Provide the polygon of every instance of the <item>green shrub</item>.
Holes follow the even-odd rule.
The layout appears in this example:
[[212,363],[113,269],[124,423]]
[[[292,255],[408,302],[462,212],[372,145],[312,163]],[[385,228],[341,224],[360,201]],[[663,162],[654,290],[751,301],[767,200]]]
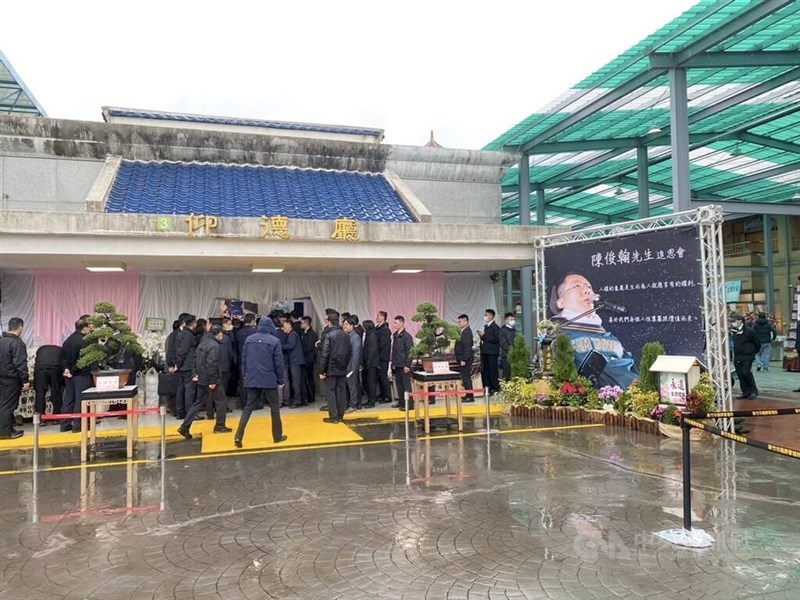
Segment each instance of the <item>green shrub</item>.
[[639,386],[642,391],[649,392],[658,392],[659,388],[659,374],[655,372],[651,372],[650,368],[656,360],[658,356],[666,353],[664,346],[658,342],[650,342],[643,346],[639,369],[640,373],[640,379]]
[[519,334],[515,336],[513,345],[509,350],[507,358],[511,374],[511,378],[521,378],[525,380],[530,379],[531,348],[526,343],[523,336]]
[[632,412],[638,417],[649,418],[651,414],[658,406],[660,402],[660,398],[658,392],[652,391],[644,391],[637,384],[633,384],[628,389],[625,395],[629,400]]
[[662,417],[661,422],[668,425],[680,425],[679,421],[681,412],[679,407],[675,405],[671,404],[666,406]]
[[555,339],[551,347],[553,355],[552,365],[553,381],[556,385],[561,385],[562,383],[574,381],[578,376],[577,369],[575,365],[574,351],[570,338],[564,334],[560,334]]

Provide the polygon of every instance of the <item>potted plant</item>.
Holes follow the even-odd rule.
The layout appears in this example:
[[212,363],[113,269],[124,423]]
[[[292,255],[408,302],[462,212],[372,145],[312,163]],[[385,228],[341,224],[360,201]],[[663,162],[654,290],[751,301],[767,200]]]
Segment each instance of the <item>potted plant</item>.
[[417,306],[417,312],[411,319],[422,324],[415,337],[420,341],[411,349],[411,357],[421,359],[424,371],[433,372],[432,363],[437,359],[444,359],[446,350],[460,337],[460,330],[454,325],[448,323],[437,315],[437,307],[430,303],[426,302]]
[[142,356],[144,350],[127,322],[128,318],[123,314],[118,313],[114,305],[107,302],[98,302],[94,307],[95,315],[86,319],[93,329],[84,338],[86,345],[81,351],[77,366],[81,368],[91,368],[94,381],[96,387],[98,375],[118,377],[118,388],[126,386],[131,370],[116,368],[125,355],[133,355]]

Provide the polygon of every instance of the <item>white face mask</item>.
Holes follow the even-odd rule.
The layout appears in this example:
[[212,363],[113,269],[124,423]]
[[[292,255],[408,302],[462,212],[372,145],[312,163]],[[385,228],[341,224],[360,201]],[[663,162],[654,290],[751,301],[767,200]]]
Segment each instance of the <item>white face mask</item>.
[[515,326],[515,321],[516,320],[512,319],[508,321],[507,322],[508,326],[512,328]]

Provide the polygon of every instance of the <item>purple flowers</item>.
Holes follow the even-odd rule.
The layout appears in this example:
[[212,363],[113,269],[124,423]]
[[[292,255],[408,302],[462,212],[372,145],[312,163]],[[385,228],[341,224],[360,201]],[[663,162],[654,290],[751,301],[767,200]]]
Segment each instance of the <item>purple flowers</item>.
[[599,399],[605,403],[613,403],[617,401],[624,393],[623,389],[619,386],[603,386],[599,391]]

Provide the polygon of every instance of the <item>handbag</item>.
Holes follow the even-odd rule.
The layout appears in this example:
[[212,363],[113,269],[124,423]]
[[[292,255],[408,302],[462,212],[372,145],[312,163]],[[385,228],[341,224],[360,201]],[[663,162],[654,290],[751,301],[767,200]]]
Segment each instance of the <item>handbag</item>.
[[158,392],[159,396],[174,396],[177,394],[178,382],[178,377],[177,373],[159,373],[158,378]]

